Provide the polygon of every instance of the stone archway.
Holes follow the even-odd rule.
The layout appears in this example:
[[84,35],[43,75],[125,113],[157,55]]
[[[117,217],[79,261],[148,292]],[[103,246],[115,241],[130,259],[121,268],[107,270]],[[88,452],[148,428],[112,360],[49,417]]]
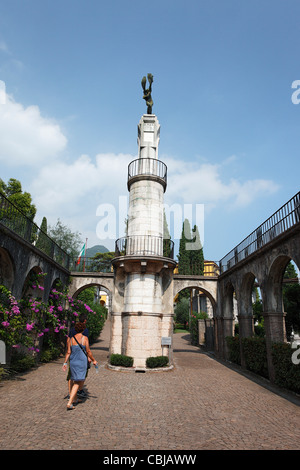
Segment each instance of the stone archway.
[[217,316],[216,315],[217,299],[217,281],[210,280],[184,279],[184,276],[179,277],[174,276],[173,285],[173,300],[179,292],[185,289],[198,289],[206,295],[210,301],[212,305],[213,313],[213,317]]
[[93,287],[99,288],[99,290],[106,292],[108,299],[107,306],[106,304],[107,312],[107,319],[110,319],[111,311],[112,300],[112,296],[113,292],[112,291],[109,287],[104,285],[103,283],[97,282],[92,282],[85,284],[80,287],[74,292],[73,291],[73,295],[69,295],[72,297],[77,299],[78,295],[86,289]]
[[[203,279],[197,279],[194,277],[187,278],[189,277],[183,275],[174,277],[173,284],[173,300],[177,295],[178,293],[186,289],[193,290],[200,290],[203,295],[208,299],[211,305],[212,312],[212,318],[202,319],[204,320],[198,320],[198,343],[210,350],[214,349],[215,339],[215,321],[217,313],[217,279],[213,280]],[[189,309],[191,314],[192,306],[192,300]]]
[[112,295],[114,288],[114,280],[113,276],[91,276],[83,275],[80,273],[77,275],[72,275],[72,279],[69,288],[69,296],[76,298],[80,292],[89,287],[93,287],[94,286],[103,288],[107,291]]

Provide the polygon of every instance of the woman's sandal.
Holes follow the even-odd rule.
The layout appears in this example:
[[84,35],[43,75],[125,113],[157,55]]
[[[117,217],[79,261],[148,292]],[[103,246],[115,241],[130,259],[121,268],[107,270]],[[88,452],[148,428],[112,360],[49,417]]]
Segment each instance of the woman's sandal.
[[71,410],[75,409],[74,405],[72,403],[71,405],[67,405],[67,410]]
[[73,404],[76,405],[83,402],[81,399],[77,399],[74,403],[73,401]]

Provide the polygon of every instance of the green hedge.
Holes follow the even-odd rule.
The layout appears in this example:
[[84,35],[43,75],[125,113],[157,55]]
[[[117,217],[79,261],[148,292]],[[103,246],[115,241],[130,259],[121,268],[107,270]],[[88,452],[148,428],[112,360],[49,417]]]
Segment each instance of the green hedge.
[[154,357],[150,357],[146,359],[146,367],[151,368],[155,368],[164,367],[168,365],[169,360],[167,356],[158,356]]
[[297,393],[300,393],[300,364],[293,364],[292,359],[293,353],[297,351],[292,348],[290,344],[286,343],[272,343],[272,358],[275,371],[275,383],[280,386],[288,389]]
[[229,352],[229,361],[233,362],[240,365],[241,364],[240,353],[240,347],[239,336],[230,336],[225,338]]
[[111,365],[117,366],[128,367],[132,367],[133,365],[133,359],[132,357],[120,354],[112,354],[110,357],[110,361]]
[[268,371],[267,358],[266,345],[265,338],[255,337],[250,337],[241,339],[243,352],[245,359],[247,369],[253,372],[266,378],[268,378]]
[[[298,351],[293,349],[289,343],[272,343],[272,360],[275,372],[275,384],[279,386],[294,392],[300,394],[300,364],[294,364],[292,361],[292,354]],[[253,337],[245,338],[241,338],[242,347],[245,359],[247,369],[258,375],[268,378],[267,355],[265,338],[257,337]],[[238,336],[233,337],[225,337],[229,352],[229,360],[237,364],[241,364],[240,357],[240,341]],[[299,360],[300,353],[296,356]]]
[[[258,337],[250,337],[248,338],[241,338],[242,348],[246,364],[246,368],[251,371],[261,376],[268,377],[267,357],[265,339]],[[229,360],[240,365],[241,365],[240,348],[240,339],[238,335],[233,337],[226,337],[226,342],[228,347],[229,353]]]

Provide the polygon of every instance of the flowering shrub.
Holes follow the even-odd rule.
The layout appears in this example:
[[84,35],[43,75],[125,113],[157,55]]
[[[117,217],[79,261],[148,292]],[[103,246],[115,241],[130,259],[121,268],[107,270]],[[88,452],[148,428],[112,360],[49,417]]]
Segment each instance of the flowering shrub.
[[87,314],[88,321],[87,327],[90,321],[94,335],[99,334],[103,326],[105,319],[103,312],[96,312],[87,304],[77,299],[74,299],[68,295],[67,290],[60,287],[53,288],[50,294],[48,302],[43,302],[38,295],[44,288],[39,281],[45,274],[37,273],[28,285],[27,290],[29,294],[26,293],[22,299],[17,301],[10,291],[2,285],[0,285],[0,338],[11,351],[26,348],[35,354],[40,352],[40,345],[60,352],[60,345],[66,337],[70,328],[74,325],[80,314]]

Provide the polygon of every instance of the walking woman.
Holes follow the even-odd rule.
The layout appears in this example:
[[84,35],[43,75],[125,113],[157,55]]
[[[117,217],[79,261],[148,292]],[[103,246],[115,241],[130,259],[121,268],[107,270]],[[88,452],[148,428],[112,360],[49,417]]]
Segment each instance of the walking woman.
[[68,358],[70,361],[70,379],[74,382],[70,393],[70,397],[66,408],[69,410],[75,409],[73,404],[78,391],[79,387],[82,386],[86,376],[88,361],[87,355],[96,367],[97,363],[92,354],[89,345],[88,337],[83,335],[86,325],[82,322],[78,322],[75,326],[75,335],[67,340],[67,352],[65,357],[65,361],[63,366],[63,370],[66,371]]

